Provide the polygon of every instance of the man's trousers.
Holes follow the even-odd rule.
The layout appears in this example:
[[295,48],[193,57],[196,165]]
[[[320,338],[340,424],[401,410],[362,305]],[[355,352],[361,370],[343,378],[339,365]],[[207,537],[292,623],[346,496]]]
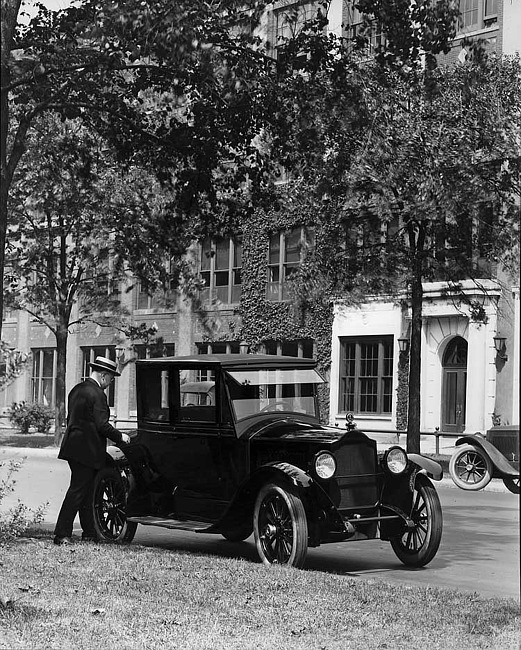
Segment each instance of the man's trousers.
[[80,524],[83,531],[82,538],[95,538],[96,534],[94,526],[93,503],[93,496],[94,480],[98,470],[81,464],[75,461],[68,461],[71,472],[71,481],[60,510],[54,532],[55,537],[72,537],[73,524],[77,513],[79,513]]

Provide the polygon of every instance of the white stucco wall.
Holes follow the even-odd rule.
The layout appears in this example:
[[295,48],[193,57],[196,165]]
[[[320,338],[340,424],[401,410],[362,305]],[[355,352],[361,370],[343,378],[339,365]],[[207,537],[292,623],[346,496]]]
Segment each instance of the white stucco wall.
[[[432,431],[441,426],[442,412],[443,356],[449,342],[456,336],[462,337],[468,344],[465,431],[473,433],[477,431],[485,432],[492,424],[496,393],[496,357],[493,338],[497,331],[497,300],[500,294],[499,285],[490,281],[481,281],[479,287],[469,281],[464,283],[464,288],[468,295],[479,300],[486,314],[486,323],[474,322],[470,316],[468,307],[445,295],[442,283],[425,283],[424,288],[421,382],[421,418],[420,427],[422,431]],[[340,372],[340,338],[345,337],[377,336],[390,335],[394,336],[393,406],[392,417],[370,416],[356,417],[359,428],[390,430],[396,429],[396,389],[398,384],[397,369],[399,354],[397,339],[406,332],[410,314],[403,315],[398,302],[370,301],[359,306],[353,306],[339,301],[335,307],[332,334],[332,356],[330,398],[331,424],[343,424],[344,414],[338,413]],[[519,312],[519,299],[516,306]]]

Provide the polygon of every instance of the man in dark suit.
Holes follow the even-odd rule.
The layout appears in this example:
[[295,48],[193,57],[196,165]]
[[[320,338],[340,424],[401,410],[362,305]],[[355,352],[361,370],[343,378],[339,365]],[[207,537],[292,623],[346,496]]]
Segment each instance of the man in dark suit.
[[116,376],[120,376],[116,363],[107,358],[99,356],[90,364],[91,370],[90,377],[73,388],[69,393],[68,404],[67,426],[58,457],[68,461],[71,472],[71,480],[58,517],[54,532],[54,543],[58,545],[67,544],[72,541],[73,522],[78,512],[83,533],[81,539],[94,541],[97,537],[95,529],[92,502],[95,474],[104,466],[107,438],[117,443],[130,441],[129,436],[116,430],[109,422],[110,412],[106,396],[104,392]]

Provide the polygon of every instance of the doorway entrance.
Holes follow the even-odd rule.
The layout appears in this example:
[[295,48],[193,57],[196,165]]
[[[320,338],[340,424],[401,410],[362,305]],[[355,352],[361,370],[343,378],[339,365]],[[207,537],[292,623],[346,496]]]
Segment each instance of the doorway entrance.
[[466,340],[458,336],[450,341],[444,353],[442,363],[443,369],[442,392],[442,418],[441,427],[442,431],[458,433],[463,432],[465,425],[466,401],[467,366],[468,345]]

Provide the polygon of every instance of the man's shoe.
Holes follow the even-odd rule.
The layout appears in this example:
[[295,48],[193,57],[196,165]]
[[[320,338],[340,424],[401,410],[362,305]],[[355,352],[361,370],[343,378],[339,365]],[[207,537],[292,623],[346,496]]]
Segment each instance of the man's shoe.
[[55,545],[69,545],[73,543],[73,539],[70,537],[63,537],[55,536],[53,541]]

